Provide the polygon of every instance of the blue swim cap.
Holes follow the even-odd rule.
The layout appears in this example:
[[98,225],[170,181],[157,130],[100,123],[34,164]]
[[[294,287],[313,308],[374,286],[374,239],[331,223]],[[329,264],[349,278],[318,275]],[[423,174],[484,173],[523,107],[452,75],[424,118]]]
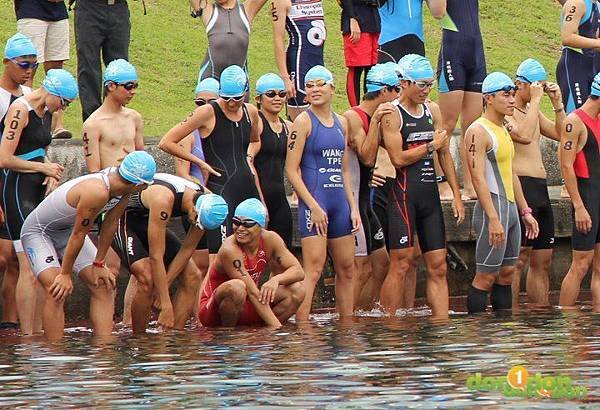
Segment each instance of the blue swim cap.
[[113,82],[117,84],[124,84],[130,82],[138,81],[138,76],[136,70],[132,64],[127,61],[123,59],[118,59],[110,62],[107,66],[105,70],[104,77],[104,86],[108,82]]
[[407,60],[401,67],[403,79],[413,81],[417,81],[434,78],[434,71],[432,66],[429,60],[422,56],[417,56]]
[[219,195],[211,193],[200,195],[196,202],[195,207],[197,214],[197,220],[196,224],[200,229],[209,230],[215,229],[221,225],[228,215],[228,206],[225,200]]
[[333,75],[328,69],[321,65],[316,65],[311,68],[305,75],[304,84],[308,83],[309,81],[320,80],[324,80],[328,84],[333,85]]
[[535,59],[530,58],[523,61],[519,66],[516,73],[516,78],[525,82],[530,83],[537,81],[547,81],[547,73],[544,67]]
[[404,56],[398,61],[396,71],[399,77],[402,78],[404,77],[404,73],[405,69],[410,63],[412,61],[416,58],[423,57],[417,54],[408,54]]
[[244,95],[244,94],[248,88],[248,80],[245,71],[240,66],[232,65],[223,70],[220,77],[220,82],[219,96],[224,97],[238,97]]
[[285,90],[285,86],[284,82],[281,77],[276,74],[272,73],[267,73],[262,76],[257,80],[256,85],[256,94],[260,95],[270,90]]
[[591,95],[598,96],[600,96],[600,71],[594,78],[592,83],[591,90]]
[[29,38],[24,35],[20,33],[16,33],[16,34],[9,38],[6,43],[4,57],[9,59],[13,59],[19,57],[26,56],[30,55],[37,56],[37,50],[35,46]]
[[384,64],[377,64],[372,67],[367,74],[366,79],[366,86],[367,92],[375,92],[380,90],[387,86],[397,86],[398,82],[398,77],[395,70],[395,64],[391,63],[394,65]]
[[258,223],[263,229],[266,225],[267,211],[265,207],[261,201],[255,198],[250,198],[241,202],[236,208],[234,213],[234,217],[239,217],[252,220]]
[[74,100],[78,94],[78,87],[77,82],[73,76],[67,71],[63,69],[50,69],[47,73],[45,78],[42,83],[42,86],[51,94],[69,100]]
[[486,76],[482,84],[482,94],[492,94],[502,90],[506,90],[507,91],[516,89],[515,85],[511,78],[507,75],[503,73],[499,72],[493,72]]
[[197,94],[201,92],[210,92],[216,94],[214,95],[218,95],[219,91],[219,82],[215,79],[211,77],[203,80],[199,81],[195,89],[195,94]]
[[156,172],[156,163],[153,157],[145,151],[133,151],[125,156],[118,168],[119,174],[126,180],[136,184],[141,183],[148,184],[152,184],[155,172]]

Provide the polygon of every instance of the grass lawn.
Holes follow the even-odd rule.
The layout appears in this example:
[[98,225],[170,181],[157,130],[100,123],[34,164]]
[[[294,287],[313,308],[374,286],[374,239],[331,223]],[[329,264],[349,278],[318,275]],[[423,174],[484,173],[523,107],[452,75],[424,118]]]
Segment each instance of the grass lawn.
[[[193,108],[193,90],[196,84],[197,72],[206,50],[206,38],[201,21],[190,17],[187,0],[146,0],[148,14],[144,16],[141,0],[130,1],[132,24],[132,38],[130,46],[130,60],[137,68],[142,83],[131,105],[144,116],[146,136],[160,136],[183,117]],[[488,66],[488,71],[502,70],[508,73],[514,73],[519,63],[526,58],[533,57],[539,59],[549,72],[552,81],[560,52],[560,38],[559,34],[560,10],[558,3],[549,0],[526,3],[518,0],[480,0],[481,23]],[[342,113],[348,106],[345,94],[345,71],[339,22],[340,9],[334,0],[325,0],[328,35],[325,54],[326,64],[333,72],[338,84],[335,109]],[[249,55],[249,65],[252,89],[257,78],[267,72],[276,70],[273,55],[271,28],[267,4],[253,24]],[[441,32],[437,24],[425,10],[427,56],[436,64]],[[6,0],[0,10],[0,40],[3,44],[16,30],[16,21],[11,1]],[[80,104],[73,104],[66,113],[66,126],[79,136],[81,128]],[[74,74],[76,70],[74,36],[72,31],[71,40],[71,59],[65,67]],[[549,103],[545,101],[544,110],[551,114]],[[41,81],[43,75],[37,75],[36,85]]]

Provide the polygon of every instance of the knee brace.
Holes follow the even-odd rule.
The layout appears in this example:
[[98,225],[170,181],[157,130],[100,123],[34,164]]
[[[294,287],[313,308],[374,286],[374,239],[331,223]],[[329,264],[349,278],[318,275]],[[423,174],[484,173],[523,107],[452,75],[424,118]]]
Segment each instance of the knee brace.
[[476,288],[471,285],[468,290],[467,303],[468,314],[480,313],[485,311],[487,306],[487,300],[488,292]]
[[511,285],[504,285],[494,284],[492,289],[491,296],[491,303],[494,310],[511,309],[512,307],[512,289]]

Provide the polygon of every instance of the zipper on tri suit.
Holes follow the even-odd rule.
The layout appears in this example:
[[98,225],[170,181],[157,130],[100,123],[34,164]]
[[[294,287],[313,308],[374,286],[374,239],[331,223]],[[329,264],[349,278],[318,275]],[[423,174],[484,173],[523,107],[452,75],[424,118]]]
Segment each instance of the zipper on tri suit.
[[227,9],[228,21],[228,33],[226,34],[231,34],[233,33],[231,29],[231,19],[230,12],[231,14],[231,9]]

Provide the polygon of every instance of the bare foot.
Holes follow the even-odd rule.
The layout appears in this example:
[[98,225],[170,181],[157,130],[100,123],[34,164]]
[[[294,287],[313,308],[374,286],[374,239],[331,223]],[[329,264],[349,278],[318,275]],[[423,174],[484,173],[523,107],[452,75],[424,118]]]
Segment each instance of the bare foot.
[[438,183],[439,194],[441,202],[442,201],[451,201],[454,197],[451,189],[448,183],[446,182],[441,182],[443,183]]
[[570,196],[567,190],[565,185],[564,184],[561,186],[560,197],[563,198],[570,198]]

